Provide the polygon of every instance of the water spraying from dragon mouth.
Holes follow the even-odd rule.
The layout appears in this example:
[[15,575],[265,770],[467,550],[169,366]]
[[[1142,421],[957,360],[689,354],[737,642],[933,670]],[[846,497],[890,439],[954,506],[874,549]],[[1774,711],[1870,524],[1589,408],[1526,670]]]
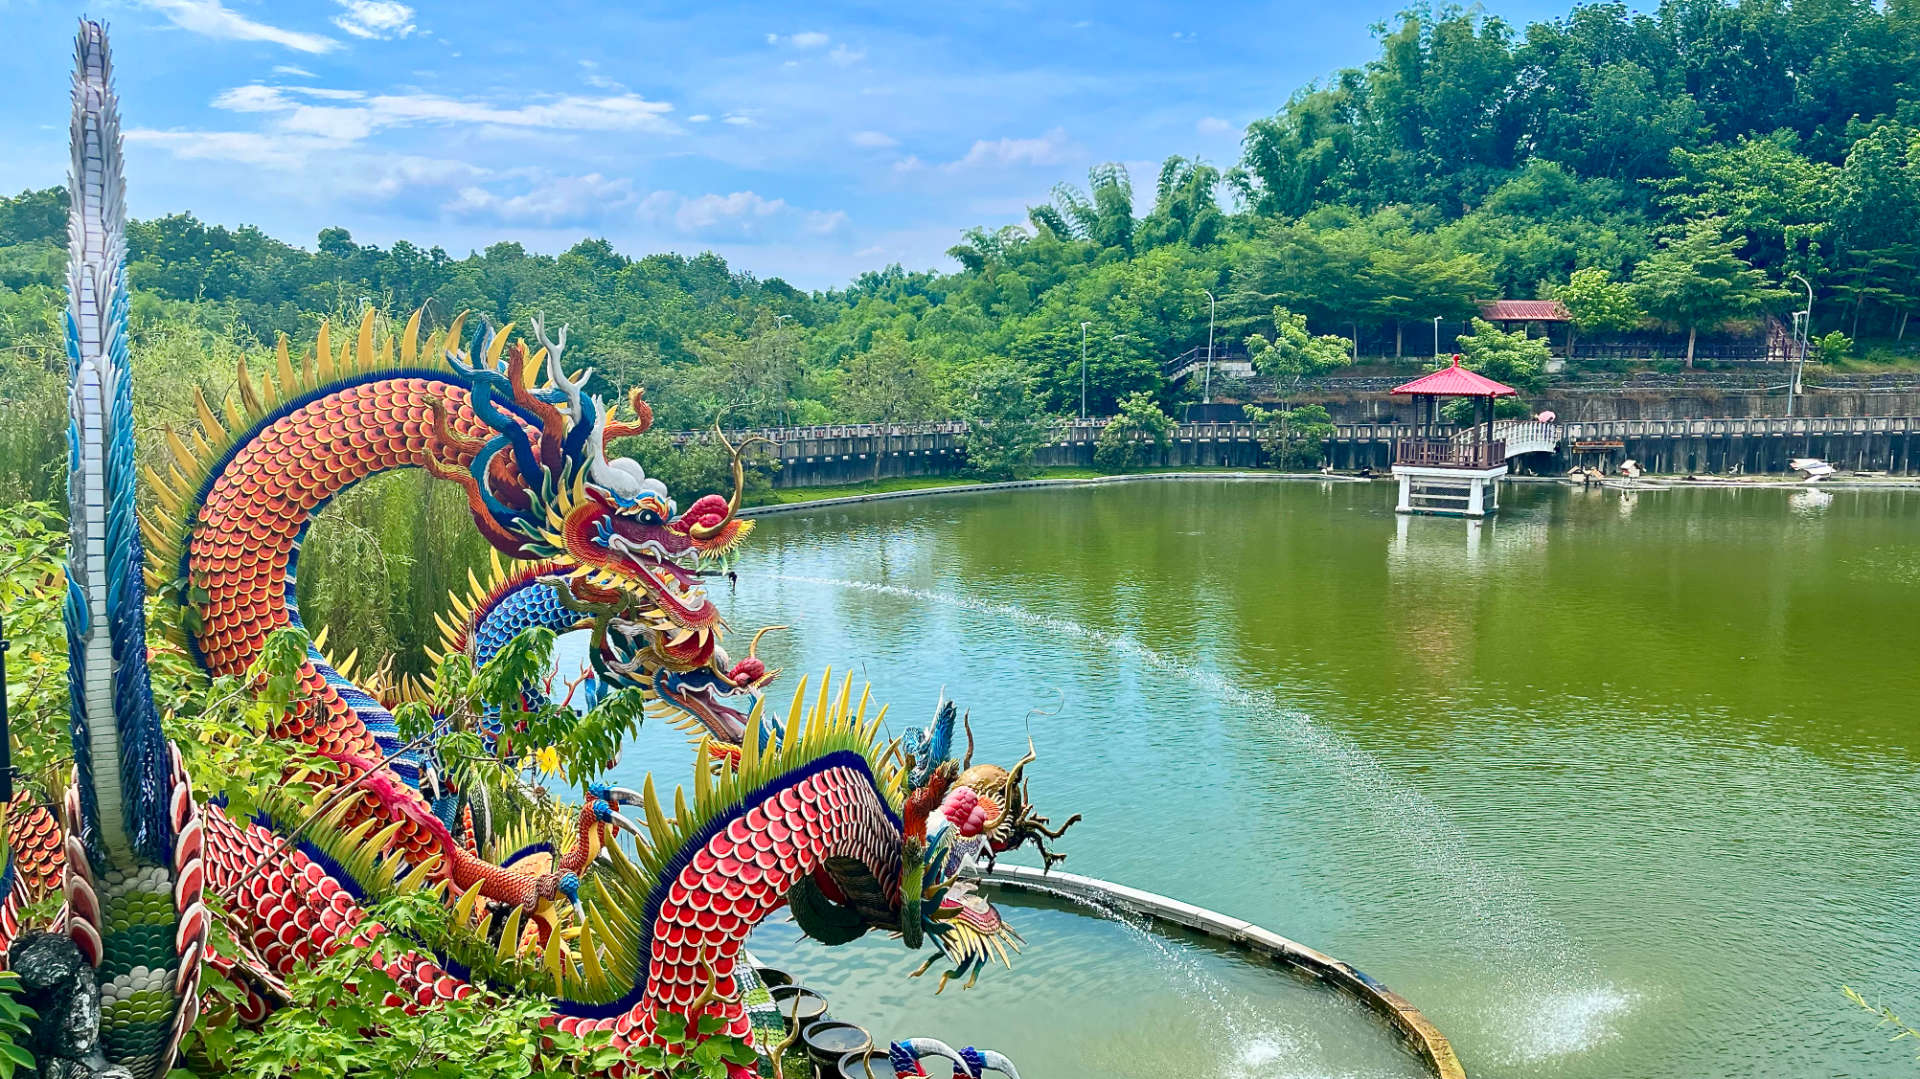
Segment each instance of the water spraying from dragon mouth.
[[1632,1006],[1633,996],[1603,982],[1591,958],[1542,907],[1536,895],[1514,874],[1485,863],[1444,809],[1384,767],[1375,756],[1266,690],[1255,689],[1121,635],[1005,603],[925,589],[832,577],[765,572],[763,579],[848,590],[971,611],[1092,645],[1180,679],[1235,708],[1279,721],[1276,731],[1310,757],[1334,769],[1356,812],[1366,813],[1391,838],[1380,847],[1415,854],[1401,859],[1421,878],[1421,902],[1438,902],[1453,911],[1460,938],[1470,941],[1506,987],[1495,1013],[1475,1016],[1502,1047],[1505,1064],[1534,1063],[1588,1049],[1612,1036],[1612,1021]]

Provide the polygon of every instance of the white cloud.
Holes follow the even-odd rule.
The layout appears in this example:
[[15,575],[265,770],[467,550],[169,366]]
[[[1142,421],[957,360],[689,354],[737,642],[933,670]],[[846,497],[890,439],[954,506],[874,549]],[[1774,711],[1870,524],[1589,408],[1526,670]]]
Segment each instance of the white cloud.
[[335,0],[343,10],[333,18],[333,24],[350,34],[364,39],[385,40],[407,37],[415,31],[413,7],[392,0]]
[[893,165],[893,172],[901,174],[915,172],[925,167],[924,163],[915,155],[910,155],[897,161]]
[[[590,131],[633,130],[671,133],[677,129],[666,116],[672,107],[627,93],[598,97],[567,95],[540,103],[510,107],[428,93],[364,95],[358,91],[255,85],[232,88],[215,97],[213,106],[230,111],[274,114],[280,130],[318,135],[344,142],[358,141],[383,128],[431,124],[473,124],[505,129],[572,130]],[[349,102],[341,105],[314,105],[303,98]]]
[[751,191],[740,191],[724,195],[707,194],[692,198],[683,198],[662,192],[650,196],[643,205],[643,212],[659,218],[666,205],[677,202],[672,210],[670,220],[680,231],[691,233],[711,231],[724,226],[727,230],[750,234],[755,231],[757,222],[780,213],[787,205],[783,199],[767,199]]
[[318,151],[338,149],[338,142],[309,135],[288,135],[252,132],[190,131],[164,131],[145,129],[131,129],[124,134],[128,142],[163,147],[179,158],[189,160],[218,160],[284,170],[299,169]]
[[867,55],[865,50],[854,50],[843,44],[834,47],[829,54],[829,60],[839,66],[850,66],[864,59]]
[[1067,160],[1072,148],[1064,129],[1056,128],[1037,138],[1003,138],[996,140],[977,140],[963,157],[945,166],[949,170],[1046,166],[1059,165]]
[[221,0],[143,0],[146,6],[162,14],[175,25],[190,32],[217,39],[245,41],[266,41],[299,51],[316,54],[332,51],[340,47],[340,42],[323,35],[285,29],[260,22],[224,6]]
[[792,35],[787,39],[791,45],[798,48],[807,49],[822,47],[830,41],[829,35],[825,33],[816,31],[802,31]]
[[751,126],[754,122],[751,117],[742,114],[734,113],[730,113],[722,117],[722,122],[730,125],[741,126]]
[[288,65],[276,65],[271,69],[273,73],[300,78],[316,78],[317,76],[312,72],[296,66]]
[[897,146],[898,140],[882,132],[868,130],[854,132],[850,137],[850,141],[856,146],[868,148],[887,148]]
[[693,123],[705,123],[711,121],[711,116],[707,114],[702,113],[700,114],[694,114],[687,117],[688,122]]
[[478,184],[463,186],[443,208],[447,213],[464,217],[485,217],[508,223],[553,226],[586,222],[604,217],[608,211],[623,207],[636,201],[631,181],[625,178],[608,178],[596,172],[580,176],[539,176],[525,189],[505,196]]
[[1215,135],[1228,133],[1234,131],[1234,126],[1226,120],[1216,117],[1208,116],[1200,119],[1196,125],[1196,130],[1202,134]]
[[845,211],[835,210],[833,211],[814,211],[807,213],[805,221],[805,231],[810,234],[823,236],[838,232],[847,226],[850,218]]

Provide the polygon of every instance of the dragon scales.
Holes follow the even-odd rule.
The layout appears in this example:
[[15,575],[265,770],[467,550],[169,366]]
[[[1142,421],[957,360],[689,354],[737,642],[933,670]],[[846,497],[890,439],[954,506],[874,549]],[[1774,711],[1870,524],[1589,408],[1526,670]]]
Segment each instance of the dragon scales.
[[[762,699],[774,675],[752,652],[736,663],[720,644],[726,625],[700,586],[701,563],[728,554],[751,528],[738,517],[742,471],[735,447],[732,496],[706,495],[684,510],[634,460],[606,456],[607,440],[647,430],[652,414],[637,390],[623,422],[564,365],[565,328],[551,339],[536,318],[531,343],[462,316],[433,332],[417,312],[397,334],[367,315],[349,335],[322,324],[313,347],[297,359],[283,337],[268,373],[239,368],[234,392],[218,404],[199,398],[197,428],[167,434],[171,464],[145,475],[158,511],[137,520],[118,113],[104,28],[81,22],[74,87],[69,336],[72,533],[67,602],[75,773],[58,826],[42,812],[11,814],[0,947],[12,944],[22,903],[57,872],[67,901],[59,923],[95,970],[102,992],[100,1056],[140,1077],[164,1075],[198,1013],[199,978],[206,965],[249,992],[236,1021],[258,1020],[307,961],[385,936],[365,902],[412,889],[442,893],[462,931],[448,955],[429,955],[398,939],[382,960],[411,996],[385,1002],[409,1010],[473,992],[465,972],[486,969],[494,986],[544,996],[559,1027],[610,1032],[616,1047],[653,1042],[658,1015],[718,1016],[731,1034],[752,1035],[742,996],[741,952],[750,929],[780,907],[829,944],[881,927],[917,946],[931,938],[961,974],[1005,955],[1019,939],[961,876],[972,858],[1059,833],[1031,813],[1021,773],[951,760],[952,707],[944,708],[907,755],[879,736],[884,715],[847,681],[801,679],[782,723]],[[294,585],[305,531],[331,499],[371,475],[417,467],[464,490],[475,527],[497,552],[493,577],[456,603],[445,644],[481,662],[521,628],[592,628],[595,676],[611,686],[638,686],[700,733],[689,791],[675,788],[669,813],[649,776],[641,793],[590,783],[582,806],[473,828],[471,811],[437,774],[432,740],[403,743],[387,704],[314,645],[299,670],[300,693],[270,734],[304,747],[327,768],[295,766],[275,791],[273,812],[245,822],[193,799],[178,750],[166,743],[146,668],[146,590],[183,605],[184,643],[211,674],[245,675],[277,628],[301,626]],[[234,947],[211,949],[206,888],[221,896]]]

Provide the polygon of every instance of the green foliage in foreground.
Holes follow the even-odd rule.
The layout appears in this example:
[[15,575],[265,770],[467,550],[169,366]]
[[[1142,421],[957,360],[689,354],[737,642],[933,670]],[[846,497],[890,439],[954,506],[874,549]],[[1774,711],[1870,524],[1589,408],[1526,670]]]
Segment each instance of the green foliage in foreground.
[[[233,1024],[197,1024],[185,1050],[189,1068],[175,1069],[176,1078],[221,1074],[263,1079],[325,1079],[429,1076],[444,1079],[522,1079],[527,1075],[597,1076],[625,1058],[602,1031],[579,1036],[540,1024],[551,1012],[546,1002],[477,983],[472,995],[409,1012],[382,1004],[386,994],[404,991],[375,960],[393,947],[389,939],[362,947],[348,946],[296,974],[288,983],[289,1000],[256,1030]],[[673,1079],[724,1079],[727,1063],[751,1064],[756,1055],[742,1040],[719,1032],[718,1017],[703,1018],[696,1037],[684,1016],[663,1011],[658,1028],[667,1045],[636,1050],[630,1059],[642,1069]],[[418,892],[377,903],[368,914],[392,931],[430,948],[446,946],[452,934],[449,909],[436,893]],[[208,987],[221,1005],[208,1010],[220,1015],[239,1001],[230,983],[214,977]]]
[[10,971],[0,971],[0,1079],[12,1079],[17,1074],[33,1074],[36,1064],[35,1059],[25,1044],[31,1040],[30,1024],[36,1017],[35,1012],[20,1000],[21,986],[18,975]]

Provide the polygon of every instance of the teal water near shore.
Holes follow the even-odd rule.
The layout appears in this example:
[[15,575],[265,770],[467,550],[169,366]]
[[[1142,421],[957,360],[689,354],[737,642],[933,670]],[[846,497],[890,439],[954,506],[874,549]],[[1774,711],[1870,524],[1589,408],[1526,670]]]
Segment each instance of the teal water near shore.
[[[782,622],[761,652],[792,679],[830,664],[870,679],[900,725],[925,721],[942,690],[970,709],[980,759],[1012,763],[1034,736],[1033,792],[1044,813],[1088,815],[1061,843],[1073,870],[1150,889],[1252,920],[1354,963],[1409,998],[1447,1033],[1473,1076],[1816,1076],[1900,1074],[1913,1060],[1841,994],[1841,984],[1920,1012],[1920,650],[1920,492],[1797,489],[1624,492],[1516,485],[1489,522],[1395,518],[1383,485],[1196,481],[944,496],[814,510],[762,520],[741,558],[737,588],[715,590],[738,636]],[[1402,1075],[1409,1067],[1381,1026],[1263,966],[1057,909],[1012,908],[1033,942],[1013,971],[989,971],[969,994],[903,978],[919,959],[883,937],[822,949],[773,924],[756,935],[755,949],[833,996],[837,1014],[889,1036],[924,1033],[1001,1048],[1037,1075],[1086,1074]],[[670,783],[685,767],[673,732],[651,730],[626,754],[623,779],[649,766]],[[1173,1015],[1188,1017],[1159,1039],[1150,1029]]]

